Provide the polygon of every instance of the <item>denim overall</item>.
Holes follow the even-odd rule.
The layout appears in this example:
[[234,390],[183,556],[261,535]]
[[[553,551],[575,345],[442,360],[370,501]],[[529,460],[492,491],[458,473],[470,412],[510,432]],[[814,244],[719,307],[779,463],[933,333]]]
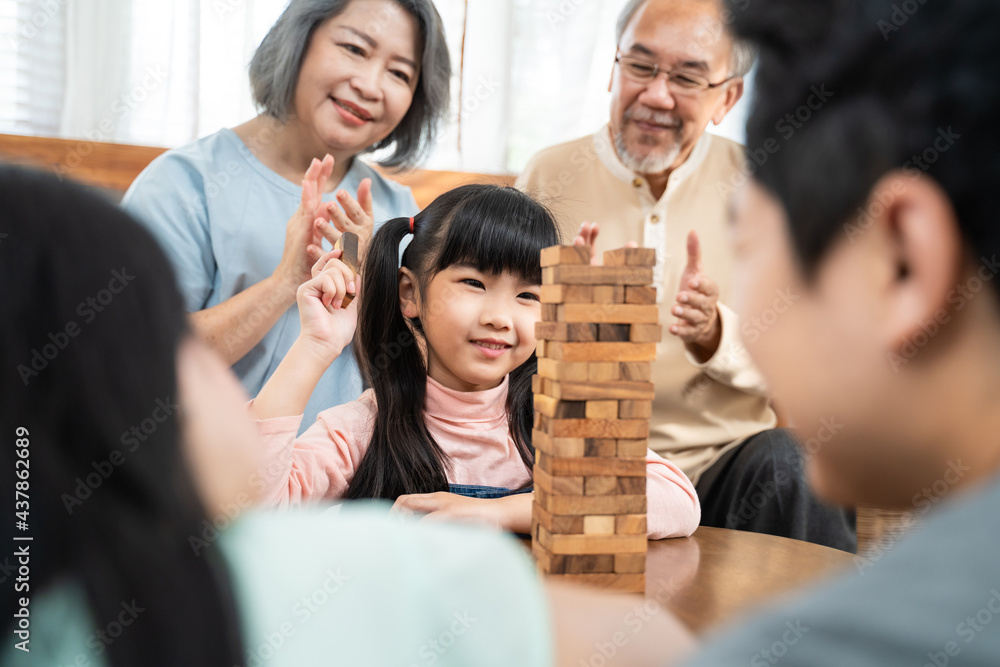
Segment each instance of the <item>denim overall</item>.
[[474,485],[449,484],[449,491],[454,494],[475,498],[484,499],[496,499],[518,494],[529,493],[533,492],[533,486],[519,490],[513,490],[503,487],[497,487]]

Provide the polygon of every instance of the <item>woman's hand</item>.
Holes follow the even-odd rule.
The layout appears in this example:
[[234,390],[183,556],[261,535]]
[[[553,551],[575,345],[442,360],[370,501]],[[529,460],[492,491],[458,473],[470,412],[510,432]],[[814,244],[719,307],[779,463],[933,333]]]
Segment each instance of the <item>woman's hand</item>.
[[322,161],[314,159],[304,176],[300,206],[286,224],[286,236],[282,258],[274,274],[290,287],[296,288],[309,279],[313,265],[323,253],[321,245],[323,237],[315,225],[321,221],[325,224],[329,219],[328,207],[322,200],[323,190],[332,173],[334,165],[334,158],[327,154]]
[[360,280],[340,258],[342,251],[338,249],[326,253],[313,265],[311,272],[313,277],[299,287],[297,295],[301,326],[300,340],[307,344],[323,358],[335,359],[353,338],[357,322],[357,310],[356,299],[347,308],[341,308],[346,294],[357,294]]
[[468,497],[446,492],[436,492],[427,494],[412,494],[399,496],[392,507],[392,511],[408,514],[422,513],[425,519],[469,522],[515,532],[530,532],[532,493],[518,494],[496,499],[484,499]]
[[358,245],[359,265],[362,265],[368,244],[373,234],[373,203],[371,194],[372,180],[365,177],[360,183],[355,201],[346,190],[339,190],[336,195],[337,201],[325,203],[324,219],[316,219],[314,223],[315,231],[335,245],[343,233],[352,232],[358,235]]

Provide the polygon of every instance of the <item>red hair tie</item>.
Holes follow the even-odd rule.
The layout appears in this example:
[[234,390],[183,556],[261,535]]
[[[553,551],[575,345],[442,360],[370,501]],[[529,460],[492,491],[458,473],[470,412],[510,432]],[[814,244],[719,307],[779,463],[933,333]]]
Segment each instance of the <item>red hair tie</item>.
[[409,220],[409,232],[412,234],[414,231],[414,217],[410,217]]

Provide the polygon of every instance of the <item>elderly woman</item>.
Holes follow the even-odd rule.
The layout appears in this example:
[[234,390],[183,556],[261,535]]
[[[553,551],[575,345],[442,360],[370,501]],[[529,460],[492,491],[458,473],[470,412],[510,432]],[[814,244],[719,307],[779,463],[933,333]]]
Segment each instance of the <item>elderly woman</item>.
[[[250,64],[250,81],[261,115],[232,129],[225,129],[158,157],[137,177],[122,204],[152,231],[174,265],[193,327],[229,362],[251,396],[256,394],[299,335],[299,319],[295,304],[296,291],[320,256],[323,239],[335,242],[343,231],[357,232],[363,241],[370,237],[374,221],[412,215],[419,209],[408,189],[384,178],[355,156],[380,149],[381,165],[397,169],[412,166],[432,142],[436,127],[448,108],[451,68],[441,20],[430,0],[292,0],[260,45]],[[318,411],[356,398],[363,387],[353,354],[342,355],[324,375],[307,405],[303,427],[312,423]]]

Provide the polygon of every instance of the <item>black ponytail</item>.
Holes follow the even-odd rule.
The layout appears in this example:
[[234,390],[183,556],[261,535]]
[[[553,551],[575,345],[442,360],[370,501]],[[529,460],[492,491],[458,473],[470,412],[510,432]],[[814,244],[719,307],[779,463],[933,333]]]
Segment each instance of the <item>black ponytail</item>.
[[[398,262],[398,247],[410,230],[410,218],[396,218],[384,224],[373,236],[362,271],[364,281],[359,312],[357,349],[364,377],[375,393],[377,409],[371,442],[344,497],[394,499],[403,494],[448,491],[448,458],[429,433],[424,420],[427,374],[420,319],[406,320],[400,310],[399,265],[410,270],[417,279],[417,287],[422,293],[434,275],[454,264],[465,264],[495,276],[508,270],[528,282],[541,283],[540,249],[560,243],[553,216],[541,205],[516,189],[487,185],[467,185],[441,195],[414,219],[412,239]],[[534,459],[531,441],[533,411],[531,377],[537,369],[535,354],[511,372],[506,406],[510,431],[523,462],[530,469]]]
[[358,351],[362,372],[375,393],[378,410],[370,444],[345,495],[346,498],[380,498],[393,499],[404,494],[448,490],[448,482],[444,469],[447,459],[426,428],[423,413],[427,376],[424,358],[399,306],[398,246],[409,231],[409,218],[396,218],[385,223],[372,238],[363,269],[363,287],[358,318]]

